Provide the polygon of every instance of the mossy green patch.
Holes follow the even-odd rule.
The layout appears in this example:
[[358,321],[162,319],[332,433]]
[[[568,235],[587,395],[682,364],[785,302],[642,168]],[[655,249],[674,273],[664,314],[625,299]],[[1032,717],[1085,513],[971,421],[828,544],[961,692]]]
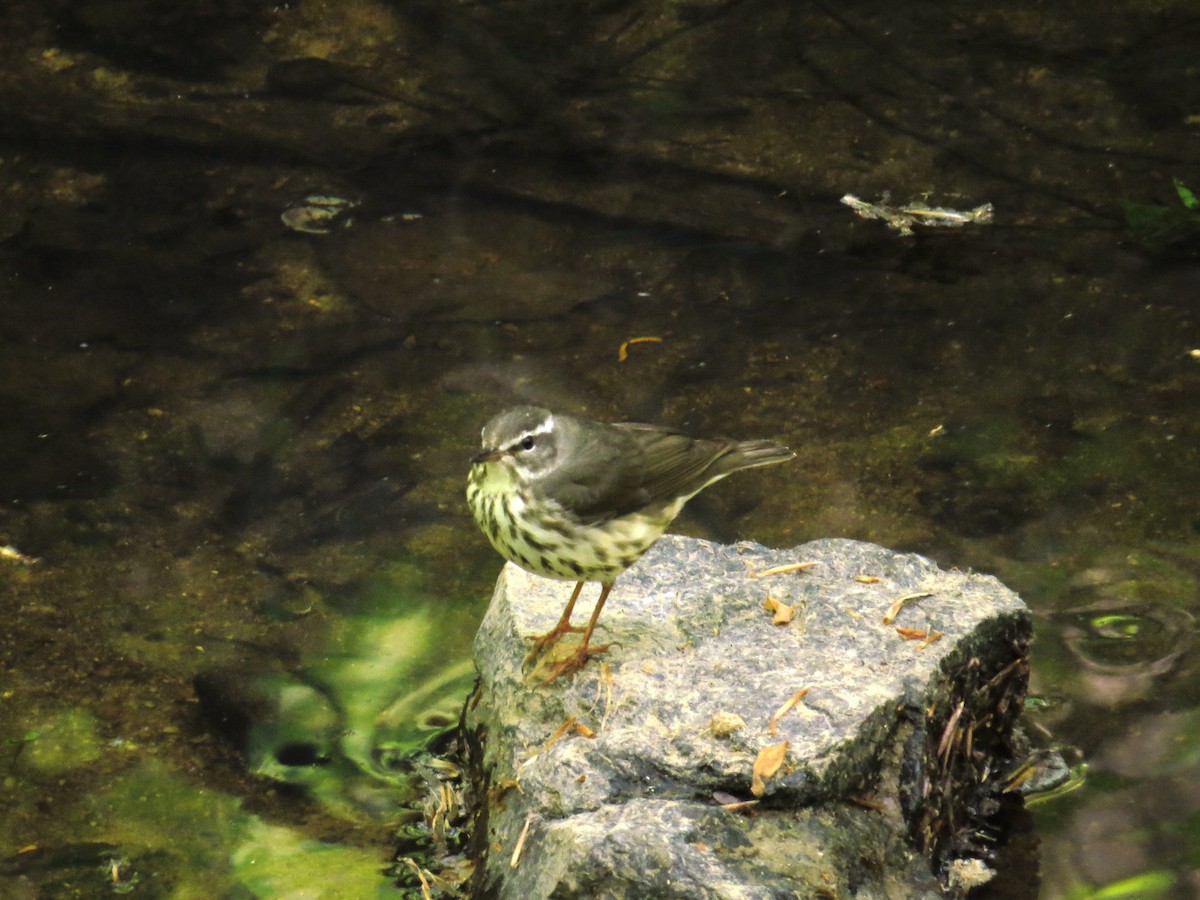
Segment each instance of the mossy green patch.
[[252,819],[246,840],[232,855],[235,879],[256,897],[298,897],[327,898],[344,897],[363,898],[394,898],[397,893],[392,880],[380,873],[387,861],[376,853],[358,848],[328,844],[305,838],[291,830]]
[[55,713],[40,721],[28,723],[29,727],[19,739],[23,745],[20,754],[20,764],[48,775],[58,775],[100,759],[103,746],[97,732],[97,719],[88,711],[79,707]]

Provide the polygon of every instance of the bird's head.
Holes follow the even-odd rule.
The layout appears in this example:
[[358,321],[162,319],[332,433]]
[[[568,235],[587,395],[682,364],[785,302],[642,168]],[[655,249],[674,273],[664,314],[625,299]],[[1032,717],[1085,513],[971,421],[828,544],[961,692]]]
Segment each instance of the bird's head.
[[561,430],[556,424],[555,416],[549,410],[530,406],[518,406],[502,412],[486,424],[482,430],[482,450],[470,459],[474,466],[496,465],[502,467],[523,483],[527,484],[549,473],[557,465],[561,439]]

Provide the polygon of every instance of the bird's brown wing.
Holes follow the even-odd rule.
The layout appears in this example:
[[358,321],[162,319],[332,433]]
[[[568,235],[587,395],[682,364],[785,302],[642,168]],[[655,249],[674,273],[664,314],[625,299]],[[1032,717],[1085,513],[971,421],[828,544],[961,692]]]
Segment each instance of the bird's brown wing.
[[552,496],[583,521],[596,523],[692,495],[717,479],[739,469],[781,461],[793,457],[792,452],[770,441],[739,442],[721,439],[696,439],[680,431],[642,423],[619,423],[601,430],[589,429],[587,452],[580,456],[588,462],[577,471],[564,468],[558,473]]
[[597,524],[641,509],[652,503],[653,499],[643,485],[641,448],[623,429],[604,423],[591,423],[560,416],[558,422],[564,443],[571,451],[538,487],[539,491],[587,524]]
[[678,497],[691,495],[718,478],[738,468],[733,457],[737,451],[737,442],[720,439],[698,439],[677,431],[636,423],[621,423],[616,426],[625,431],[638,447],[640,462],[638,469],[639,485],[651,503],[672,501]]

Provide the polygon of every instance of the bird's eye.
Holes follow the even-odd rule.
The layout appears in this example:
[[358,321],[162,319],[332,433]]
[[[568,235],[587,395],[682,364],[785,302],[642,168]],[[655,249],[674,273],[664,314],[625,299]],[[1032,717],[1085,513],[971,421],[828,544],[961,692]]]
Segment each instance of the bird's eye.
[[534,449],[535,442],[532,435],[526,435],[521,442],[521,447],[526,451]]

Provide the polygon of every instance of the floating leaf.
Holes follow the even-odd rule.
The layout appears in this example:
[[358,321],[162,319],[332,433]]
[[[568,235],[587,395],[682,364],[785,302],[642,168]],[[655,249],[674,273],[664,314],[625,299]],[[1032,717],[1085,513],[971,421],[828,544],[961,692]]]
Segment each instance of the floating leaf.
[[1192,191],[1184,185],[1181,179],[1176,176],[1173,180],[1174,186],[1184,206],[1189,209],[1200,209],[1200,202]]

